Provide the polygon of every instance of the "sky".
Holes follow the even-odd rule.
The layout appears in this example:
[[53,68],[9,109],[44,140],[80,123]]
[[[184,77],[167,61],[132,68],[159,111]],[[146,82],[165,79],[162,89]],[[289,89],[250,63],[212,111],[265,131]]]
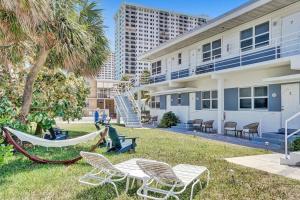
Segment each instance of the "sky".
[[125,0],[93,0],[97,2],[99,8],[103,9],[104,23],[106,27],[106,35],[109,41],[111,50],[114,51],[114,16],[117,11],[122,3],[131,3],[166,10],[178,12],[186,14],[197,15],[195,16],[202,15],[207,15],[211,18],[216,17],[248,1],[249,0]]

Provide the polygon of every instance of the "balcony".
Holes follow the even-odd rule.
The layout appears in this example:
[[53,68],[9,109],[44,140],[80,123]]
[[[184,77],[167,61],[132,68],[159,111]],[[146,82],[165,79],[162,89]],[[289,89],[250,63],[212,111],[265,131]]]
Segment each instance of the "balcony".
[[187,77],[191,74],[189,74],[189,69],[187,68],[188,69],[178,70],[180,71],[175,71],[171,73],[171,80],[182,78]]
[[158,83],[161,82],[166,81],[166,75],[158,75],[160,76],[155,76],[151,77],[149,83],[150,81],[150,84]]
[[[194,68],[188,68],[177,71],[171,72],[170,80],[174,80],[183,78],[190,77],[202,74],[211,73],[234,68],[242,67],[265,62],[278,59],[292,56],[296,55],[300,55],[300,34],[299,32],[293,33],[285,37],[282,37],[268,41],[264,41],[264,43],[268,43],[268,45],[258,48],[244,52],[240,50],[236,53],[230,56],[226,57],[216,58],[222,55],[215,55],[216,59],[210,61],[204,62],[200,65]],[[160,76],[156,76],[151,78],[150,84],[167,81],[165,74]],[[261,45],[259,44],[253,44],[256,45]]]

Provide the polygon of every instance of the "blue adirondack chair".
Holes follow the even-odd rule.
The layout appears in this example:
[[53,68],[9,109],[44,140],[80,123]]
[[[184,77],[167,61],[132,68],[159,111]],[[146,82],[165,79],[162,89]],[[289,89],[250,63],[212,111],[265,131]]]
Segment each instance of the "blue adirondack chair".
[[111,126],[109,128],[109,133],[108,131],[109,139],[110,137],[112,143],[111,148],[109,148],[107,152],[111,152],[122,153],[130,151],[135,151],[136,143],[136,137],[123,137],[125,136],[120,137],[116,129]]

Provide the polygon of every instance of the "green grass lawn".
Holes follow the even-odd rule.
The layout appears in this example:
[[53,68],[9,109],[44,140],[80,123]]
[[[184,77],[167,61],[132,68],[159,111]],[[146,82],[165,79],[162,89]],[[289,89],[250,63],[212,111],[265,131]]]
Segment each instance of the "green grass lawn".
[[[264,172],[232,164],[225,161],[224,158],[229,157],[252,155],[268,153],[266,151],[249,148],[218,142],[211,141],[196,137],[171,133],[154,129],[132,129],[116,126],[120,133],[127,136],[135,136],[139,137],[136,153],[132,154],[127,153],[120,155],[104,153],[105,149],[97,149],[97,153],[103,153],[110,160],[114,163],[122,162],[131,158],[145,158],[158,160],[166,162],[172,165],[182,163],[207,166],[211,172],[211,181],[208,187],[201,191],[197,187],[194,199],[277,199],[300,199],[300,182]],[[13,158],[5,165],[0,167],[0,199],[100,199],[107,200],[116,198],[114,191],[110,185],[102,187],[92,187],[80,185],[77,179],[92,168],[82,161],[70,166],[56,165],[45,165],[35,164],[25,158],[22,155],[18,154]],[[86,150],[88,145],[74,147],[47,151],[43,148],[30,149],[31,152],[49,158],[65,158],[76,155],[80,149]],[[63,124],[62,128],[73,131],[76,136],[96,130],[92,124],[83,124],[69,125]],[[138,187],[129,191],[129,195],[124,193],[125,186],[125,182],[118,185],[119,191],[122,193],[119,199],[123,200],[128,199],[138,199],[135,193]],[[236,184],[232,183],[229,170],[233,169],[236,179]],[[188,199],[189,195],[189,191],[180,196],[183,199]]]

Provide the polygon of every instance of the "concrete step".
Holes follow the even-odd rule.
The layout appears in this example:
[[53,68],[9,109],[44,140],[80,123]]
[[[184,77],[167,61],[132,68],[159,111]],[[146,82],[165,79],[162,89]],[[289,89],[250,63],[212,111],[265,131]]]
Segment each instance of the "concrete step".
[[288,158],[283,157],[283,158],[280,159],[280,163],[284,165],[296,166],[300,166],[300,152],[298,151],[296,152],[291,152],[289,156],[288,157]]
[[[279,135],[280,134],[283,134],[284,136],[285,132],[285,128],[282,128],[278,130]],[[288,129],[288,134],[290,134],[298,130],[296,129]]]

